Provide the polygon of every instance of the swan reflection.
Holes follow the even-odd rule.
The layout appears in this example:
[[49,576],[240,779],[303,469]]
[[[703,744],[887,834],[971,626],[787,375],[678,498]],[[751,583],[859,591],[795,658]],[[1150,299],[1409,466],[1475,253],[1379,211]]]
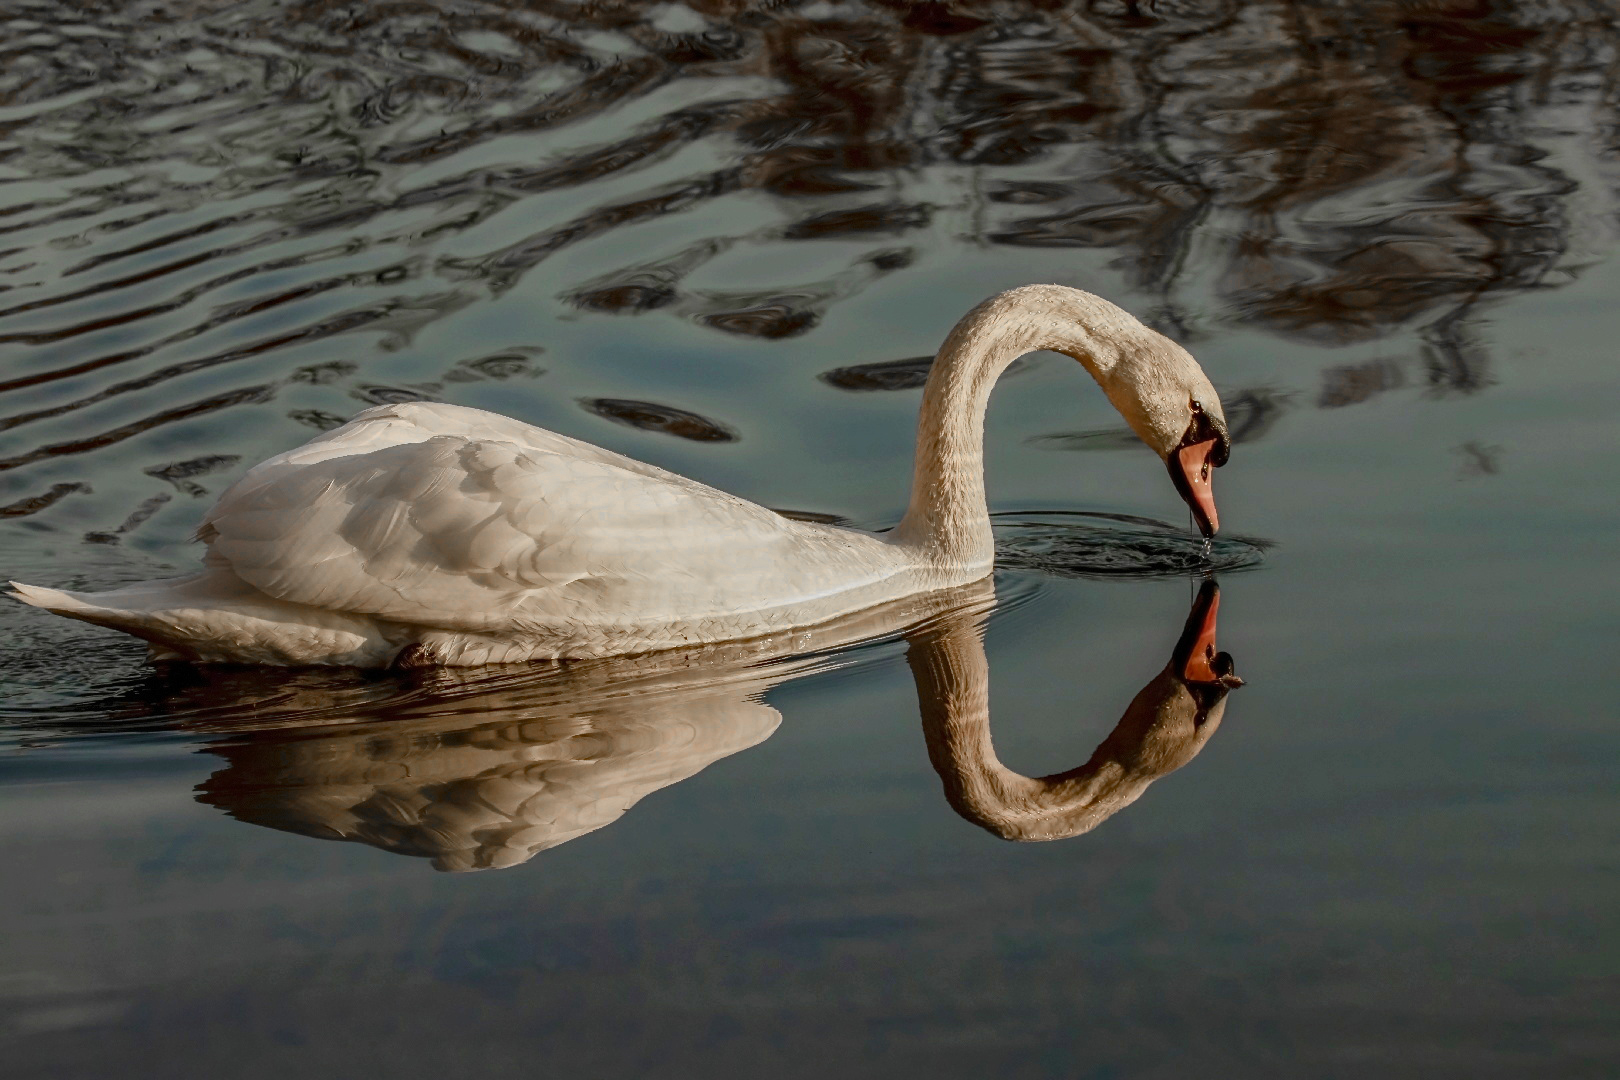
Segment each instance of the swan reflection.
[[1006,839],[1024,841],[1060,839],[1086,833],[1139,798],[1152,782],[1192,761],[1220,726],[1228,691],[1243,684],[1234,671],[1231,655],[1214,650],[1219,589],[1208,580],[1198,596],[1169,662],[1131,701],[1120,721],[1082,766],[1034,779],[1007,769],[995,756],[990,733],[989,670],[978,627],[956,617],[911,636],[907,659],[915,677],[928,752],[951,806],[964,818]]
[[791,635],[655,655],[486,670],[450,669],[419,673],[408,690],[374,701],[363,693],[307,687],[287,694],[247,732],[233,718],[198,719],[202,728],[231,733],[207,749],[226,764],[197,788],[197,799],[245,822],[319,838],[360,842],[394,853],[428,858],[441,871],[511,867],[616,820],[643,798],[770,737],[782,716],[761,698],[775,684],[848,661],[849,654],[829,651],[860,641],[902,635],[916,683],[928,753],[951,806],[964,818],[1010,840],[1052,839],[1084,833],[1140,796],[1150,783],[1195,757],[1220,724],[1227,688],[1238,685],[1229,656],[1213,651],[1217,587],[1205,584],[1170,661],[1131,702],[1118,726],[1079,769],[1035,779],[1015,774],[996,760],[989,730],[989,670],[981,635],[995,596],[988,582],[895,605]]
[[716,761],[761,742],[775,731],[781,715],[750,696],[756,687],[696,687],[660,701],[581,702],[579,708],[526,708],[521,691],[484,693],[470,700],[471,711],[402,726],[250,739],[212,748],[228,765],[198,787],[198,799],[247,822],[319,838],[356,841],[399,854],[430,858],[436,870],[461,871],[514,866],[542,851],[613,823],[646,795],[687,778]]
[[[409,690],[376,702],[347,682],[329,688],[321,680],[278,697],[268,718],[257,708],[253,728],[207,748],[227,763],[198,788],[198,799],[244,821],[315,837],[363,842],[396,853],[428,857],[439,870],[457,871],[507,867],[615,821],[640,800],[772,735],[782,718],[761,696],[777,683],[843,662],[830,651],[926,625],[944,615],[982,617],[993,602],[993,587],[988,583],[914,597],[799,631],[754,639],[630,657],[414,672]],[[209,717],[200,726],[230,731],[238,722]]]

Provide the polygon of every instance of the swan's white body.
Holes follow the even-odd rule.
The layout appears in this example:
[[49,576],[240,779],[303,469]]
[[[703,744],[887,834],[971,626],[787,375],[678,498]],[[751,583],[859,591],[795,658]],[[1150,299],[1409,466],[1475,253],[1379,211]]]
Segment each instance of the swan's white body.
[[1060,286],[1031,286],[994,296],[961,321],[942,350],[925,390],[911,507],[898,529],[883,536],[795,520],[676,474],[503,416],[453,405],[414,403],[383,406],[254,468],[222,495],[197,532],[209,548],[201,574],[85,595],[13,583],[18,598],[56,613],[123,630],[149,640],[155,657],[282,664],[385,665],[394,661],[463,665],[531,659],[600,657],[751,637],[820,623],[906,596],[976,581],[991,571],[993,548],[983,490],[983,417],[995,378],[1018,356],[1037,348],[1055,348],[1080,358],[1143,438],[1166,455],[1186,422],[1188,394],[1220,405],[1188,354],[1104,300]]
[[[207,569],[192,578],[145,584],[84,598],[84,617],[134,631],[175,656],[273,663],[385,664],[413,643],[430,663],[469,664],[556,657],[600,657],[751,636],[819,622],[928,587],[910,550],[860,532],[798,521],[672,473],[503,416],[455,405],[408,403],[369,409],[341,428],[258,465],[226,492],[205,518],[198,535],[208,543]],[[26,601],[44,590],[17,586]],[[78,613],[52,596],[56,611]]]

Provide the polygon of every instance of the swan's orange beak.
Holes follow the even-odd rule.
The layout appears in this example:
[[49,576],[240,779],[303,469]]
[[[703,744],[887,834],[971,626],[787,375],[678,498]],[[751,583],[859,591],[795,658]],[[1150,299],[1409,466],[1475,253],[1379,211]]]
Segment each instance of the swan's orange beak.
[[1201,533],[1208,538],[1218,532],[1219,520],[1212,490],[1212,478],[1214,463],[1211,459],[1218,444],[1217,438],[1181,446],[1174,453],[1169,463],[1172,477],[1178,490],[1192,511]]

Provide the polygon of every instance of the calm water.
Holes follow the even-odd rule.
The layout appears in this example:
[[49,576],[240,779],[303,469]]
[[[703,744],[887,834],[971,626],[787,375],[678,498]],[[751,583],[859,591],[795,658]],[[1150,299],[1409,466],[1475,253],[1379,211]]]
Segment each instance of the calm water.
[[[672,468],[776,507],[884,527],[904,508],[919,380],[950,323],[995,289],[1048,280],[1100,291],[1188,345],[1219,385],[1239,444],[1221,476],[1221,641],[1249,682],[1206,722],[1119,720],[1170,659],[1198,588],[1179,500],[1076,365],[1043,353],[1008,377],[990,415],[990,488],[1004,550],[982,646],[971,614],[853,650],[754,667],[712,654],[678,664],[400,676],[151,669],[135,641],[9,604],[0,607],[0,1044],[8,1077],[538,1076],[1601,1077],[1620,1069],[1616,976],[1620,385],[1620,33],[1606,4],[1052,4],[80,3],[20,1],[0,12],[0,504],[6,577],[91,588],[186,570],[198,556],[186,539],[214,495],[249,466],[376,402],[429,398],[494,409]],[[1133,784],[1089,818],[1052,805],[1028,827],[1051,842],[1007,843],[1022,827],[964,795],[963,776],[987,766],[986,715],[946,707],[940,677],[989,691],[998,759],[1028,777],[1118,762]]]

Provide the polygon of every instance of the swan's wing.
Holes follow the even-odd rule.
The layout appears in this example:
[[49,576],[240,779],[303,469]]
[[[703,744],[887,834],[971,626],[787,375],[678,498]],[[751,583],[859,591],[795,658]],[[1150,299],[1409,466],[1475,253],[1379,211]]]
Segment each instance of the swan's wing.
[[198,533],[211,546],[210,559],[271,596],[287,601],[452,630],[499,632],[572,620],[601,625],[621,617],[694,618],[754,607],[762,590],[794,589],[792,579],[814,548],[840,541],[739,498],[584,444],[506,420],[520,442],[485,436],[493,424],[455,434],[402,430],[398,415],[377,410],[354,422],[346,437],[309,445],[258,466],[223,495]]

